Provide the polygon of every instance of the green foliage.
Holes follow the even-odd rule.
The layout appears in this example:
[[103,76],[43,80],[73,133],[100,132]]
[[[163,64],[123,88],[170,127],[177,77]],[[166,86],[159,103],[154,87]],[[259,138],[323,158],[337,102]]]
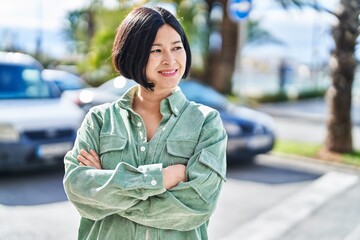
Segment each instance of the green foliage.
[[345,153],[341,154],[337,153],[329,153],[325,155],[320,153],[324,150],[322,144],[291,140],[277,140],[273,150],[274,152],[299,156],[328,161],[333,161],[344,164],[354,166],[360,167],[360,151],[355,151],[351,153]]
[[[96,86],[108,80],[116,75],[112,67],[111,56],[112,46],[116,30],[118,26],[128,13],[135,5],[127,1],[119,1],[119,7],[116,9],[107,9],[97,2],[96,8],[89,9],[83,9],[70,12],[67,17],[67,26],[64,32],[68,38],[73,40],[76,44],[75,51],[85,56],[77,64],[78,70],[91,85]],[[203,43],[207,43],[207,27],[206,16],[207,12],[206,5],[203,1],[189,0],[179,0],[177,1],[165,1],[171,4],[175,4],[177,16],[183,26],[192,47],[193,56],[194,60],[193,69],[201,70],[204,56],[207,48]],[[90,38],[87,28],[87,21],[89,18],[89,12],[95,15],[95,29],[93,34]],[[162,1],[143,1],[143,3],[148,2],[154,4],[165,3]]]
[[345,163],[347,164],[360,166],[360,151],[353,151],[355,152],[343,154],[344,162]]
[[[116,75],[112,67],[111,60],[111,51],[116,29],[127,14],[135,6],[133,2],[124,0],[118,0],[119,4],[117,9],[108,9],[104,8],[101,0],[92,0],[91,6],[85,8],[69,12],[66,21],[66,27],[64,31],[68,39],[72,40],[75,47],[72,51],[77,53],[81,56],[77,64],[78,73],[83,75],[87,82],[92,85],[96,86]],[[174,6],[176,10],[176,16],[181,23],[188,37],[192,51],[192,76],[201,76],[205,68],[204,64],[208,54],[209,32],[211,28],[209,18],[209,7],[207,2],[202,0],[170,0],[166,1],[152,0],[154,1],[145,0],[140,2],[138,0],[137,4],[142,4],[147,3],[153,5],[169,4]],[[271,39],[270,35],[260,29],[258,23],[250,23],[250,32],[251,36],[250,40],[259,38],[264,39]]]
[[305,157],[315,157],[317,153],[321,148],[321,144],[316,144],[304,142],[296,141],[289,141],[291,140],[285,141],[277,140],[273,151],[282,153],[291,154],[297,155]]
[[293,100],[306,99],[318,97],[323,97],[325,94],[326,89],[312,89],[314,90],[310,90],[302,91],[296,94],[292,94],[288,92],[284,91],[280,91],[275,93],[264,94],[259,96],[248,97],[248,101],[256,103],[277,102],[289,101]]
[[94,86],[97,86],[106,81],[116,76],[116,74],[112,67],[111,53],[117,27],[125,17],[129,10],[128,8],[110,9],[101,8],[97,10],[95,18],[96,30],[90,42],[89,48],[88,52],[84,55],[84,59],[77,64],[79,72],[83,75],[90,84]]

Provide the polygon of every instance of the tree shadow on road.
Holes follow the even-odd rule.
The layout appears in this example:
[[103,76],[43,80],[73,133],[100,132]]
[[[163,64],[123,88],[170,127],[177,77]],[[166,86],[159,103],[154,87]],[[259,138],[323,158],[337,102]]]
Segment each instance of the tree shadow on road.
[[308,170],[303,170],[294,168],[287,166],[273,166],[261,163],[255,161],[250,163],[244,164],[233,164],[229,165],[227,173],[227,177],[233,179],[247,181],[257,182],[269,184],[280,184],[297,182],[314,180],[323,175],[317,172],[312,172]]
[[62,181],[64,173],[63,167],[49,169],[25,172],[2,173],[0,176],[0,205],[15,206],[23,206],[45,204],[64,201],[68,200],[64,191]]

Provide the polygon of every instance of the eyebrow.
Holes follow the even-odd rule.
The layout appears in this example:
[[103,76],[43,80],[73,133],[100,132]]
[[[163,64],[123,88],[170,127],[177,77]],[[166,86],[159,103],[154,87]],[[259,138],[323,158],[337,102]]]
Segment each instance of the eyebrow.
[[[179,44],[177,43],[182,43],[182,41],[180,40],[179,40],[172,42],[172,45]],[[151,46],[162,46],[162,44],[158,43],[160,44],[156,44],[156,43]]]

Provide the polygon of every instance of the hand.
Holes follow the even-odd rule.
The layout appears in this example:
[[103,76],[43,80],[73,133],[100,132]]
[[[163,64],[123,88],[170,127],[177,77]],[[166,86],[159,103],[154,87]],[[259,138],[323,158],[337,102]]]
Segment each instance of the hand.
[[169,189],[178,185],[178,183],[187,181],[186,180],[186,166],[181,164],[176,164],[167,167],[163,169],[163,177],[164,185],[166,189]]
[[77,157],[77,159],[80,163],[81,166],[88,166],[93,167],[98,169],[102,169],[101,162],[99,157],[95,151],[91,149],[89,153],[83,149],[82,150],[81,148],[80,153]]

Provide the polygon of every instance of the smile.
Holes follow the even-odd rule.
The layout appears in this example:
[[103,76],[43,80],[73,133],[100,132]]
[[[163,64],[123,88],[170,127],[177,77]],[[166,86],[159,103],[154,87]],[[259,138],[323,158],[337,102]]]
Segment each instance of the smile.
[[159,71],[160,74],[164,75],[171,76],[177,73],[177,69],[173,70],[169,70],[163,71]]

